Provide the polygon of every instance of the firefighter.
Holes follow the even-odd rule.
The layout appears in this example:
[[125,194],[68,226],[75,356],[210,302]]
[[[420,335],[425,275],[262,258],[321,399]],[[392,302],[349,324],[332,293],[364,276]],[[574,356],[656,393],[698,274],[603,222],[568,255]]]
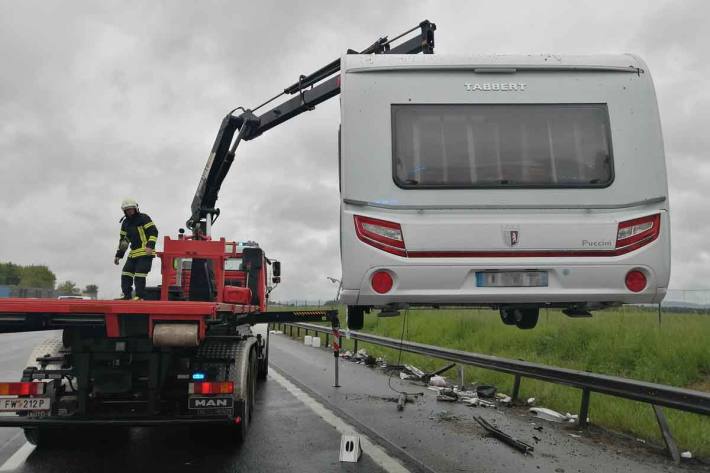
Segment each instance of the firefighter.
[[[145,297],[146,277],[150,271],[155,253],[155,246],[157,242],[158,230],[154,223],[148,215],[140,212],[137,201],[131,199],[125,199],[120,206],[124,215],[121,219],[122,224],[120,231],[119,246],[113,263],[117,265],[130,246],[127,260],[123,268],[121,278],[121,284],[124,300],[141,300]],[[135,280],[135,297],[132,297],[132,287]]]

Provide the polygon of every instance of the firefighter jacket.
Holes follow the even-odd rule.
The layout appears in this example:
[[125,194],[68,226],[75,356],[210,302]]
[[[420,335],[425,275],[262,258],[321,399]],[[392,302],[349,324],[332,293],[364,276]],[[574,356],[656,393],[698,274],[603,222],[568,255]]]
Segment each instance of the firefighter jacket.
[[154,223],[148,215],[143,213],[135,213],[132,217],[122,219],[122,223],[120,231],[119,247],[116,253],[116,257],[121,258],[124,256],[126,249],[121,249],[120,242],[126,239],[130,244],[130,251],[128,255],[129,258],[134,258],[146,256],[146,247],[154,249],[157,242],[158,234],[158,230]]

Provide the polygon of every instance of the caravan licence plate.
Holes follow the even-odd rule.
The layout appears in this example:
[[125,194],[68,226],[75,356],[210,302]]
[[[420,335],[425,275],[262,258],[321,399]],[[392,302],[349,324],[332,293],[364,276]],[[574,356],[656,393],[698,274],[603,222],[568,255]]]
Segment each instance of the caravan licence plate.
[[6,398],[0,399],[0,411],[35,411],[50,410],[50,398]]
[[476,273],[476,287],[548,287],[548,273],[545,271],[487,271]]

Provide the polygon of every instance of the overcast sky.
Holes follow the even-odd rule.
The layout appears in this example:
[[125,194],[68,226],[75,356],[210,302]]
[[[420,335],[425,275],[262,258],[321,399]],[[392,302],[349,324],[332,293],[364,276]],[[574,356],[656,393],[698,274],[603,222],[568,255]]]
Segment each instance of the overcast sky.
[[[118,297],[120,268],[113,265],[122,197],[134,196],[164,234],[175,235],[189,215],[189,205],[223,115],[238,105],[252,107],[351,48],[364,48],[380,36],[397,34],[425,18],[437,23],[436,52],[441,54],[520,53],[592,54],[634,52],[646,60],[655,81],[663,125],[670,184],[672,219],[672,288],[710,288],[710,254],[705,243],[710,234],[710,159],[710,89],[707,84],[710,69],[710,3],[703,1],[593,1],[329,2],[187,2],[47,2],[2,0],[0,10],[0,261],[49,265],[61,281],[69,279],[82,285],[98,283],[101,297]],[[332,299],[336,289],[324,276],[339,277],[337,150],[338,100],[333,100],[241,147],[217,204],[223,210],[214,232],[236,240],[257,239],[269,255],[283,261],[284,282],[274,294],[274,299]],[[149,282],[159,281],[159,267],[156,263]]]

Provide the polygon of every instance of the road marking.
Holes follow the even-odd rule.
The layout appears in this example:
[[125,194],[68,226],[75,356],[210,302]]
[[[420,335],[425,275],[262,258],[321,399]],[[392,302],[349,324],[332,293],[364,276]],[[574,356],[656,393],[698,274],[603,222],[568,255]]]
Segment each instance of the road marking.
[[26,441],[0,468],[0,472],[11,471],[16,469],[23,464],[33,451],[36,447]]
[[[274,370],[272,368],[268,375],[313,411],[326,422],[332,426],[342,434],[351,434],[358,431],[354,427],[347,423],[322,404],[313,398]],[[385,452],[382,448],[375,444],[365,435],[358,433],[360,436],[363,453],[367,455],[379,466],[390,473],[411,473],[400,462]]]

